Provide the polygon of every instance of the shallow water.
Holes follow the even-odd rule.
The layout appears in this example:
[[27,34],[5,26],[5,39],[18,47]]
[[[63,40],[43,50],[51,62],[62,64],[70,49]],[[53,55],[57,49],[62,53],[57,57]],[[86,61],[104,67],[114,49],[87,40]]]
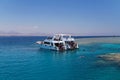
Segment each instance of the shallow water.
[[44,40],[45,37],[0,37],[0,80],[114,80],[120,80],[120,68],[116,65],[100,65],[97,63],[95,63],[99,60],[96,56],[101,55],[99,54],[116,53],[120,53],[120,39],[119,37],[103,38],[82,38],[78,39],[80,49],[79,49],[72,51],[68,51],[62,52],[54,51],[39,49],[39,46],[34,43],[38,40]]

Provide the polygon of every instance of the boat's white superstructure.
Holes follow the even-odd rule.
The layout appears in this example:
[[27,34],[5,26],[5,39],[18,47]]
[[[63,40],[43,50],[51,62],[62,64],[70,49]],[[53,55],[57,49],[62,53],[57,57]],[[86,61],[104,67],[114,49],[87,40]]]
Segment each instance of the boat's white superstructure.
[[78,48],[78,44],[76,43],[74,38],[71,37],[71,35],[63,34],[57,34],[52,37],[49,37],[43,41],[37,41],[36,43],[40,45],[40,48],[48,49],[55,50],[61,50],[59,51],[67,50],[72,49],[70,50]]

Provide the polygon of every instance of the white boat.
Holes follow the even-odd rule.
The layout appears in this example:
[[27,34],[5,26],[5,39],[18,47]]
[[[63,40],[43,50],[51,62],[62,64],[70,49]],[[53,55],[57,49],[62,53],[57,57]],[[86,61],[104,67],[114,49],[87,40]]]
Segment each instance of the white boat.
[[73,50],[79,48],[77,43],[76,43],[74,38],[71,37],[71,35],[65,34],[57,34],[52,37],[49,37],[43,41],[37,41],[36,43],[40,45],[40,48],[54,50],[62,51],[67,50]]

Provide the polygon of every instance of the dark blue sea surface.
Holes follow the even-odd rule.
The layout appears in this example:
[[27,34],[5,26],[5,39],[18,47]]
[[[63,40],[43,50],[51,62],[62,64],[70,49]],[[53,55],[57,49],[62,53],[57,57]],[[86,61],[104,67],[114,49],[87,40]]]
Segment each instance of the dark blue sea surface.
[[99,54],[116,53],[120,53],[120,44],[118,43],[98,43],[100,42],[95,43],[79,45],[80,48],[76,50],[72,51],[66,51],[62,52],[39,49],[39,45],[35,44],[36,41],[45,39],[45,37],[0,37],[0,80],[120,80],[120,70],[119,66],[115,65],[103,65],[97,64],[98,59],[99,60],[96,56],[101,55]]

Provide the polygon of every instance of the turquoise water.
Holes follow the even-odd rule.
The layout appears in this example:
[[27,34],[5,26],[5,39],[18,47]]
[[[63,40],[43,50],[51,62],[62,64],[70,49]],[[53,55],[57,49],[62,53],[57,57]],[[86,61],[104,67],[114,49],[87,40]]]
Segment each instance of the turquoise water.
[[120,70],[119,66],[115,65],[100,65],[95,62],[98,60],[99,60],[96,56],[101,54],[112,53],[120,53],[120,44],[118,43],[108,43],[110,42],[105,43],[95,42],[97,43],[83,44],[79,45],[80,47],[80,49],[72,51],[68,51],[62,52],[54,51],[39,49],[39,46],[34,43],[38,40],[42,40],[45,38],[43,37],[0,37],[0,80],[114,80],[120,80]]

